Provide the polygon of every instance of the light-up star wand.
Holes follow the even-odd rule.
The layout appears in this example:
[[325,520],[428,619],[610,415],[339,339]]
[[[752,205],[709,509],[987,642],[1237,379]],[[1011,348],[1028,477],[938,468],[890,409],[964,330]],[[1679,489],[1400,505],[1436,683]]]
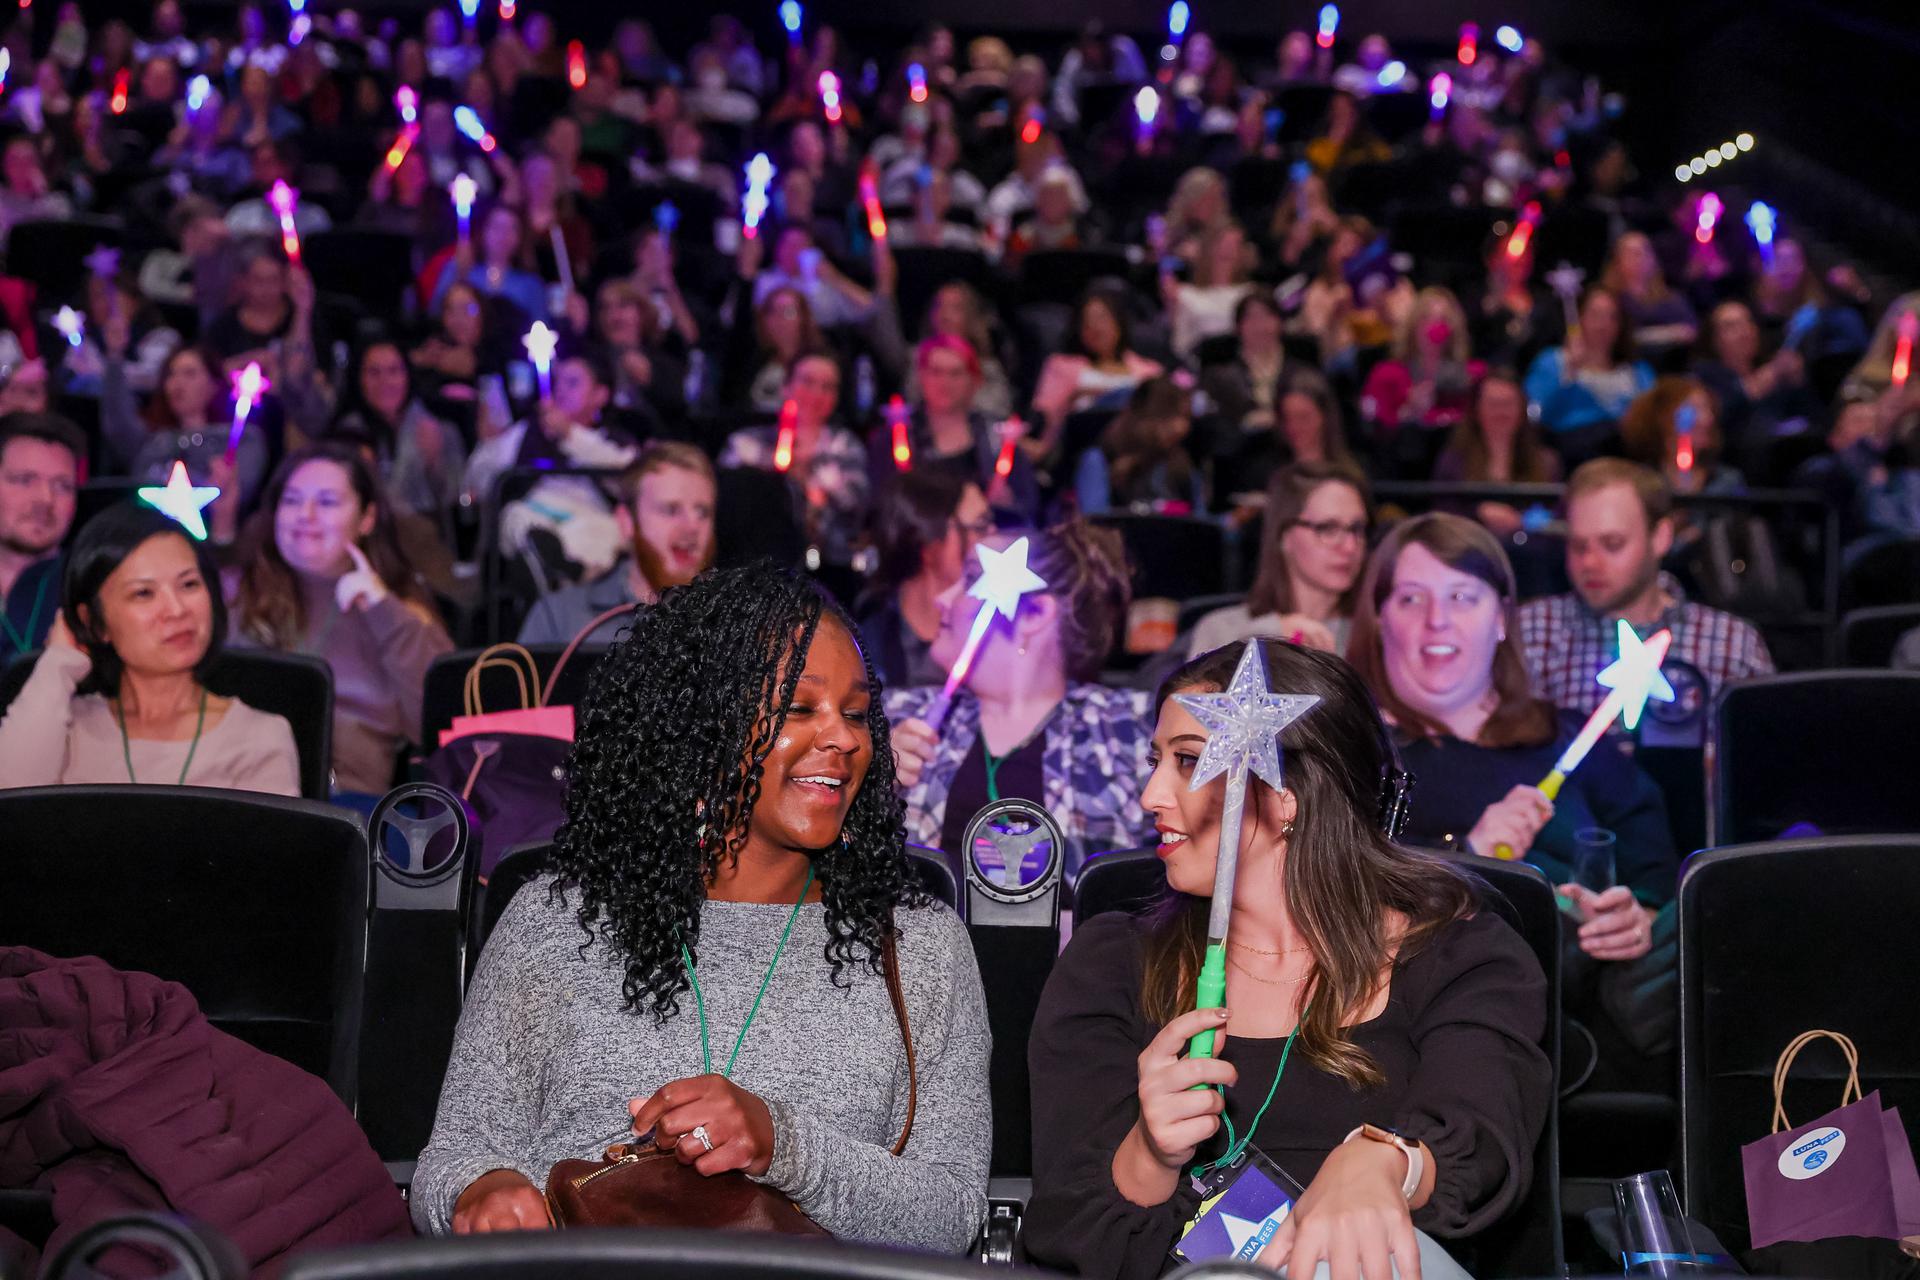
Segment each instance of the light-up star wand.
[[948,712],[953,696],[967,680],[979,650],[996,617],[1004,616],[1011,625],[1016,615],[1021,597],[1030,592],[1044,590],[1048,584],[1028,567],[1029,538],[1023,535],[1002,552],[981,544],[975,548],[981,567],[981,573],[966,594],[983,603],[976,613],[967,638],[950,671],[941,694],[928,713],[927,722],[937,733]]
[[543,322],[536,320],[521,342],[535,367],[538,378],[540,402],[546,403],[552,400],[552,364],[558,341],[558,334]]
[[175,460],[167,484],[163,486],[142,486],[137,489],[138,499],[157,509],[180,525],[196,540],[204,542],[209,535],[201,511],[220,496],[220,489],[212,486],[197,486],[192,483],[184,462]]
[[[1563,784],[1605,734],[1616,714],[1629,731],[1636,728],[1648,699],[1672,703],[1676,693],[1660,669],[1673,638],[1665,628],[1643,643],[1625,619],[1618,619],[1619,658],[1598,674],[1597,682],[1610,691],[1538,786],[1550,801],[1556,798]],[[1503,860],[1515,860],[1521,854],[1505,842],[1495,845],[1494,856]]]
[[[1225,949],[1232,906],[1249,770],[1277,792],[1284,786],[1278,735],[1290,724],[1320,701],[1319,695],[1274,694],[1267,688],[1262,641],[1248,641],[1227,691],[1218,694],[1176,694],[1174,700],[1205,727],[1210,734],[1188,788],[1197,791],[1224,774],[1227,779],[1205,953],[1197,985],[1196,1008],[1222,1008],[1225,992]],[[1189,1057],[1212,1057],[1216,1033],[1209,1028],[1190,1040]]]

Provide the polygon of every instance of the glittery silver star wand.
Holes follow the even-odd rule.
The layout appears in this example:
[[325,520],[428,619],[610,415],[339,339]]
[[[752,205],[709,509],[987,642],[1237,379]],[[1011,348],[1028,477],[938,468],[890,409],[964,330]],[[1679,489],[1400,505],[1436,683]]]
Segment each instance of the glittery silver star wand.
[[[1219,694],[1175,694],[1175,701],[1195,717],[1210,734],[1190,782],[1190,790],[1198,790],[1223,774],[1227,777],[1208,929],[1208,943],[1198,982],[1196,1008],[1221,1008],[1225,992],[1225,946],[1231,913],[1249,770],[1277,792],[1284,786],[1278,735],[1320,700],[1319,695],[1273,694],[1267,687],[1262,642],[1248,641],[1227,691]],[[1190,1043],[1190,1057],[1212,1057],[1215,1035],[1211,1029],[1196,1034]]]

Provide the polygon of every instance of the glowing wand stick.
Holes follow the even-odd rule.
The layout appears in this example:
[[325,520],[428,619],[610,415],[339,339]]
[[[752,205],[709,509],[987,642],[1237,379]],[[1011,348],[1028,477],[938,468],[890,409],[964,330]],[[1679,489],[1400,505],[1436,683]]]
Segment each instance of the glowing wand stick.
[[552,385],[551,368],[559,336],[542,321],[536,321],[522,340],[522,344],[536,369],[539,385],[539,398],[543,404],[552,400]]
[[886,410],[886,416],[890,424],[892,446],[891,455],[897,470],[904,472],[911,469],[912,455],[909,433],[909,412],[902,396],[896,395],[889,400]]
[[[1225,949],[1232,906],[1249,770],[1277,792],[1284,788],[1279,736],[1283,730],[1321,700],[1318,695],[1274,694],[1267,687],[1263,643],[1254,639],[1247,642],[1228,689],[1220,693],[1174,695],[1174,700],[1197,719],[1209,734],[1188,788],[1197,791],[1221,775],[1227,776],[1205,953],[1197,985],[1196,1008],[1222,1008],[1225,994]],[[1190,1040],[1189,1055],[1195,1059],[1213,1056],[1216,1032],[1205,1029]]]
[[1044,590],[1048,584],[1027,566],[1030,541],[1023,535],[1002,552],[982,544],[975,548],[982,571],[967,593],[971,598],[981,601],[967,638],[950,671],[942,692],[927,714],[927,723],[937,732],[946,716],[954,695],[967,680],[979,650],[996,617],[1005,617],[1011,625],[1016,615],[1021,597],[1030,592]]
[[233,376],[234,411],[225,458],[229,464],[234,462],[250,414],[269,385],[258,362],[251,362]]
[[[1610,691],[1538,786],[1550,801],[1556,798],[1563,784],[1605,734],[1616,714],[1627,729],[1636,728],[1648,698],[1671,703],[1676,695],[1660,669],[1672,641],[1670,630],[1663,629],[1643,644],[1626,620],[1617,620],[1620,657],[1600,673],[1597,681]],[[1501,860],[1514,860],[1520,854],[1505,842],[1495,845],[1494,855]]]
[[297,266],[301,264],[301,250],[295,215],[298,199],[297,193],[283,180],[276,180],[268,193],[267,200],[278,220],[283,250],[291,264]]
[[471,221],[472,210],[478,194],[477,183],[473,177],[463,172],[456,175],[449,184],[450,194],[457,214],[459,242],[464,245],[470,243]]

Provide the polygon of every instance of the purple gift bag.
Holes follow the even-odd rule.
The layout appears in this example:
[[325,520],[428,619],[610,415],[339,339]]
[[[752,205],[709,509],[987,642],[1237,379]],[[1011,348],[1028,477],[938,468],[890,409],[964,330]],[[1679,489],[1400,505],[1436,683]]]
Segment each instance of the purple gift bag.
[[[1774,1076],[1775,1103],[1772,1134],[1741,1149],[1752,1245],[1757,1249],[1781,1241],[1812,1241],[1841,1236],[1899,1239],[1920,1232],[1920,1177],[1897,1110],[1882,1107],[1878,1090],[1862,1097],[1856,1048],[1848,1037],[1831,1031],[1810,1031],[1796,1038],[1779,1057]],[[1789,1128],[1782,1101],[1785,1082],[1795,1056],[1808,1042],[1825,1037],[1838,1042],[1850,1068],[1839,1108],[1808,1124]]]

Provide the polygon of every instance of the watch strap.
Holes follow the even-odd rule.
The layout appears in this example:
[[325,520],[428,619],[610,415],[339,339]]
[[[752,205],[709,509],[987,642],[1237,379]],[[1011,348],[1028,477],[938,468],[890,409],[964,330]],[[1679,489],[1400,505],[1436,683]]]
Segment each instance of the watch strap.
[[1407,1171],[1401,1187],[1403,1198],[1410,1203],[1417,1192],[1424,1173],[1425,1157],[1419,1145],[1408,1140],[1393,1130],[1368,1123],[1357,1127],[1343,1139],[1342,1145],[1361,1137],[1395,1147],[1407,1157]]

